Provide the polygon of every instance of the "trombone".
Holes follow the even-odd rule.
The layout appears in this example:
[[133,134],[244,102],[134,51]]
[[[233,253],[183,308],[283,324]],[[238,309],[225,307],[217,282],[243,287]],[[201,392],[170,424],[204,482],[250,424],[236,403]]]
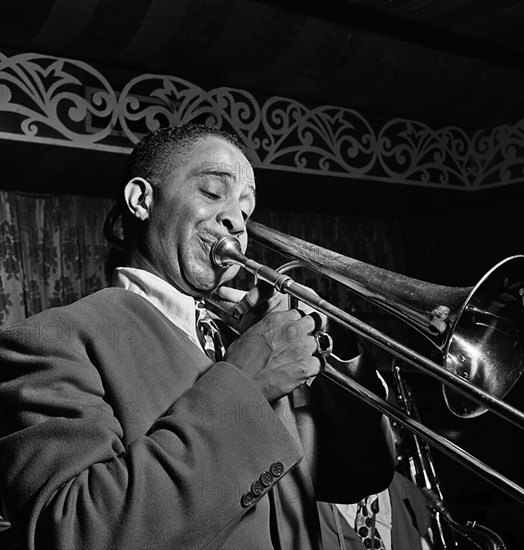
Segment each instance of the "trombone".
[[[325,300],[287,275],[246,257],[241,251],[238,239],[230,234],[214,243],[211,253],[212,261],[219,267],[238,265],[285,293],[307,304],[333,320],[413,366],[421,369],[443,383],[446,404],[453,413],[461,417],[473,417],[490,410],[519,427],[524,429],[524,413],[501,400],[517,381],[524,367],[523,353],[524,345],[524,256],[514,256],[502,261],[490,270],[475,287],[458,288],[435,285],[413,279],[352,259],[254,222],[248,222],[248,232],[254,240],[341,284],[371,302],[394,314],[425,335],[441,355],[443,366],[420,354]],[[453,443],[425,426],[331,366],[327,363],[322,374],[440,450],[516,500],[524,504],[524,489]]]

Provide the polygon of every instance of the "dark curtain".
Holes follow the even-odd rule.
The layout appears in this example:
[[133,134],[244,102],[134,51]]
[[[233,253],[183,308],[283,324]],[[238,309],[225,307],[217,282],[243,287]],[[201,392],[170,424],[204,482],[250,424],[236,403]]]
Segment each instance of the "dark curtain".
[[46,309],[70,303],[107,285],[109,280],[106,268],[108,249],[102,234],[103,221],[112,204],[112,200],[87,198],[76,196],[34,196],[0,191],[0,321],[13,323]]

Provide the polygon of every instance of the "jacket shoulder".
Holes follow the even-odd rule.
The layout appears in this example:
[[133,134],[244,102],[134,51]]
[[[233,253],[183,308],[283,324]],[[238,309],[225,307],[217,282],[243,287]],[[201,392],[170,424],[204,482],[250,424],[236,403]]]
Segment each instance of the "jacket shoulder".
[[48,309],[16,323],[6,323],[0,327],[0,347],[12,340],[17,341],[39,341],[56,342],[61,341],[66,334],[71,340],[76,333],[80,339],[99,340],[101,334],[111,334],[117,326],[120,331],[124,323],[126,329],[130,331],[137,327],[149,326],[153,332],[163,326],[173,330],[166,317],[149,302],[144,298],[130,291],[124,289],[111,287],[96,292],[68,305]]

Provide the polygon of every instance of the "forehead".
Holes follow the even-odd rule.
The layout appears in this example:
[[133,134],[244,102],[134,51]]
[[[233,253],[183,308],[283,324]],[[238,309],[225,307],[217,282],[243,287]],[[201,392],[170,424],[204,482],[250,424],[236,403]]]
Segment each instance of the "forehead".
[[219,137],[213,136],[208,136],[199,140],[189,147],[185,156],[185,161],[181,167],[187,172],[193,172],[197,173],[208,172],[220,172],[229,173],[239,183],[254,185],[254,173],[251,165],[241,150],[231,143]]

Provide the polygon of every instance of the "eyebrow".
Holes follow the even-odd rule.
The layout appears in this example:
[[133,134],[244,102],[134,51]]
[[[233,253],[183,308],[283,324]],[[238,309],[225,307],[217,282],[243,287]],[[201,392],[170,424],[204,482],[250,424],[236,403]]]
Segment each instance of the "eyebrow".
[[235,171],[229,171],[221,169],[209,168],[207,169],[202,169],[197,172],[197,175],[213,175],[215,176],[231,178],[235,178]]

